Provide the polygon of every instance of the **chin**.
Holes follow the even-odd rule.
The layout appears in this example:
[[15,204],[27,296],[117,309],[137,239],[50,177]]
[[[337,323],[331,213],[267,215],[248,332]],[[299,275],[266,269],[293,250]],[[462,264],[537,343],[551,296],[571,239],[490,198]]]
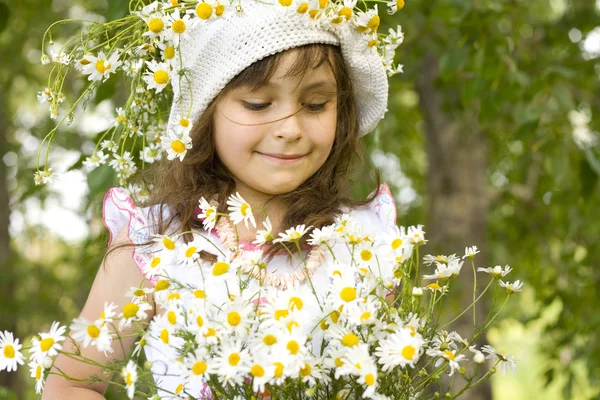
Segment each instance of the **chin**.
[[299,187],[303,182],[292,182],[284,180],[285,181],[273,182],[268,185],[264,185],[264,184],[260,186],[260,190],[264,193],[271,195],[279,195],[288,193],[293,191]]

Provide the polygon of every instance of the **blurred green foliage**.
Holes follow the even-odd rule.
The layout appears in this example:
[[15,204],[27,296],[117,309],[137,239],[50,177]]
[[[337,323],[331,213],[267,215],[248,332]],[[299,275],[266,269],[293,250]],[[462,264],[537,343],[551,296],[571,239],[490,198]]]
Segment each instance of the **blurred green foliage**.
[[[600,24],[600,11],[594,1],[564,0],[413,0],[397,15],[385,18],[383,23],[400,22],[407,37],[399,49],[398,62],[405,64],[405,73],[392,79],[389,112],[375,133],[366,138],[368,151],[381,150],[399,157],[401,168],[420,197],[405,206],[399,216],[400,225],[424,223],[428,216],[427,199],[437,194],[428,192],[428,164],[424,133],[423,112],[415,84],[426,62],[435,62],[440,70],[433,85],[444,100],[440,107],[450,120],[459,122],[468,136],[471,127],[484,134],[487,157],[487,194],[490,200],[490,214],[485,216],[488,240],[488,266],[508,263],[516,269],[513,278],[527,281],[527,296],[507,313],[512,319],[530,324],[539,321],[552,303],[555,314],[531,332],[540,337],[534,341],[540,365],[538,380],[549,384],[560,379],[562,398],[592,399],[580,394],[577,368],[584,363],[590,385],[598,387],[600,372],[600,314],[596,307],[600,277],[600,227],[598,147],[581,148],[574,142],[568,113],[583,106],[591,109],[590,131],[600,131],[600,58],[584,57],[576,32],[584,37]],[[115,181],[110,169],[100,168],[87,176],[89,192],[80,211],[90,225],[90,235],[81,243],[67,243],[38,224],[24,227],[12,240],[16,256],[11,266],[17,272],[14,297],[0,294],[2,318],[16,321],[17,335],[25,341],[55,320],[70,321],[83,305],[109,239],[100,222],[102,196]],[[45,86],[48,70],[39,64],[41,38],[45,29],[54,21],[76,12],[93,12],[111,19],[126,13],[126,1],[24,0],[10,3],[0,1],[0,95],[5,98],[9,149],[20,156],[7,183],[13,212],[26,213],[28,198],[40,199],[42,205],[52,194],[32,183],[36,155],[30,140],[23,142],[23,131],[40,139],[55,123],[46,116],[32,120],[29,110],[37,110],[35,94]],[[56,145],[80,150],[87,139],[72,125],[59,135]],[[96,95],[95,103],[120,93],[110,79]],[[27,371],[23,368],[20,375],[24,399],[34,398]],[[369,193],[372,183],[366,175],[356,186],[357,197]],[[77,26],[61,25],[54,32],[57,41],[76,31]],[[73,75],[65,92],[80,90],[85,78]],[[11,397],[0,389],[0,398]],[[390,182],[394,193],[401,189]],[[106,398],[119,398],[113,392]]]

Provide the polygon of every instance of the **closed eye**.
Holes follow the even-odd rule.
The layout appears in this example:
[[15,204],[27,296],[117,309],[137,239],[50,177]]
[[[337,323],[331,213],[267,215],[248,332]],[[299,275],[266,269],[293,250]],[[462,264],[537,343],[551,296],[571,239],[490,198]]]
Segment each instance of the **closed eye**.
[[[265,109],[272,104],[270,103],[250,103],[245,101],[241,103],[243,103],[244,107],[252,111],[260,111]],[[308,111],[313,112],[317,112],[323,110],[328,102],[318,104],[306,103],[302,104],[307,108]]]

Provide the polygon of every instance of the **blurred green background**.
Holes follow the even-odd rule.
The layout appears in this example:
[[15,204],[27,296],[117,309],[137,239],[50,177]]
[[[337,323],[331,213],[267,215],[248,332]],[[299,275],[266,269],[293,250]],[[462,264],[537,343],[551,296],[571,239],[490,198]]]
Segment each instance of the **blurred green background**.
[[[514,298],[488,336],[489,342],[520,359],[516,374],[495,374],[490,385],[464,398],[505,400],[536,399],[600,399],[600,320],[598,288],[600,281],[600,204],[599,200],[600,148],[600,0],[407,0],[405,8],[394,16],[385,15],[381,29],[401,23],[406,37],[396,56],[406,71],[391,80],[389,111],[375,133],[368,136],[366,164],[355,186],[356,197],[368,194],[373,184],[372,167],[380,168],[396,199],[399,225],[425,224],[431,254],[462,253],[466,245],[476,245],[484,251],[476,258],[478,267],[510,264],[515,270],[509,280],[525,280],[525,291]],[[40,64],[42,34],[51,23],[61,18],[110,19],[125,15],[128,6],[125,0],[25,0],[0,2],[0,330],[12,331],[27,344],[31,336],[47,329],[53,320],[69,322],[83,305],[109,238],[101,222],[102,195],[117,182],[111,169],[102,167],[90,173],[68,169],[93,150],[93,137],[113,123],[115,104],[111,98],[123,96],[112,78],[103,85],[91,101],[58,136],[49,162],[60,179],[46,188],[32,185],[39,142],[55,123],[48,115],[47,106],[37,103],[35,95],[47,85],[49,67]],[[16,374],[0,373],[0,398],[36,399],[27,367]],[[67,103],[83,88],[85,78],[75,73],[67,83]],[[80,28],[75,24],[56,27],[53,39],[59,44]],[[106,398],[117,399],[123,396],[109,391]]]

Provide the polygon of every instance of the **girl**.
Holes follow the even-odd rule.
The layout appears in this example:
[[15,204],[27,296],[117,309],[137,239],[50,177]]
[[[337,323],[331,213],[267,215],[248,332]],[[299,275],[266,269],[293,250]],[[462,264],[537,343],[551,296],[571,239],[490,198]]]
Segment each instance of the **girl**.
[[[167,129],[175,134],[166,138],[168,157],[182,159],[160,163],[146,176],[154,185],[149,207],[139,208],[124,190],[115,188],[106,193],[102,218],[110,233],[109,250],[99,270],[80,316],[91,321],[108,317],[116,311],[105,306],[112,302],[121,310],[129,301],[123,294],[136,287],[142,287],[149,302],[164,289],[164,283],[152,271],[160,261],[153,255],[162,248],[190,250],[191,231],[198,232],[217,246],[219,251],[200,243],[193,251],[209,264],[221,252],[238,255],[243,252],[262,251],[268,264],[262,277],[247,271],[251,277],[251,288],[262,282],[278,290],[306,290],[309,284],[321,293],[328,279],[321,265],[327,256],[312,249],[304,235],[297,250],[285,256],[282,246],[265,239],[276,237],[288,227],[302,225],[319,228],[332,223],[345,211],[360,226],[378,233],[395,232],[396,211],[388,187],[384,184],[365,201],[353,201],[347,197],[353,167],[361,153],[360,136],[372,129],[385,112],[387,99],[387,76],[380,54],[367,49],[357,41],[359,29],[349,26],[335,30],[312,24],[278,5],[247,1],[229,17],[200,27],[181,40],[182,53],[189,55],[179,71],[188,70],[191,78],[181,82],[173,81],[174,97]],[[114,346],[113,353],[103,354],[90,347],[81,349],[82,355],[98,362],[98,366],[82,363],[60,354],[55,361],[55,369],[75,379],[70,381],[52,373],[47,378],[43,399],[101,399],[108,385],[102,379],[92,384],[80,384],[76,379],[86,379],[94,375],[105,378],[101,365],[126,357],[136,347],[131,328],[122,328],[123,346]],[[177,364],[169,363],[155,331],[144,336],[146,355],[158,385],[174,393],[181,392],[184,371]],[[178,267],[162,271],[181,283],[198,289],[195,293],[217,308],[236,294],[223,287],[206,285],[198,268]],[[218,204],[218,212],[226,212],[229,205],[224,201],[234,194],[239,204],[228,204],[244,215],[244,206],[249,204],[255,218],[236,225],[236,234],[224,223],[211,226],[204,201]],[[314,261],[309,275],[298,275],[300,255]],[[186,391],[197,396],[208,395],[205,384],[186,385]],[[143,321],[148,322],[165,314],[165,309],[144,310]],[[377,30],[372,13],[362,24],[373,33]],[[180,117],[191,103],[190,119]],[[178,129],[190,127],[189,139]],[[64,351],[74,351],[71,343],[65,343]]]

